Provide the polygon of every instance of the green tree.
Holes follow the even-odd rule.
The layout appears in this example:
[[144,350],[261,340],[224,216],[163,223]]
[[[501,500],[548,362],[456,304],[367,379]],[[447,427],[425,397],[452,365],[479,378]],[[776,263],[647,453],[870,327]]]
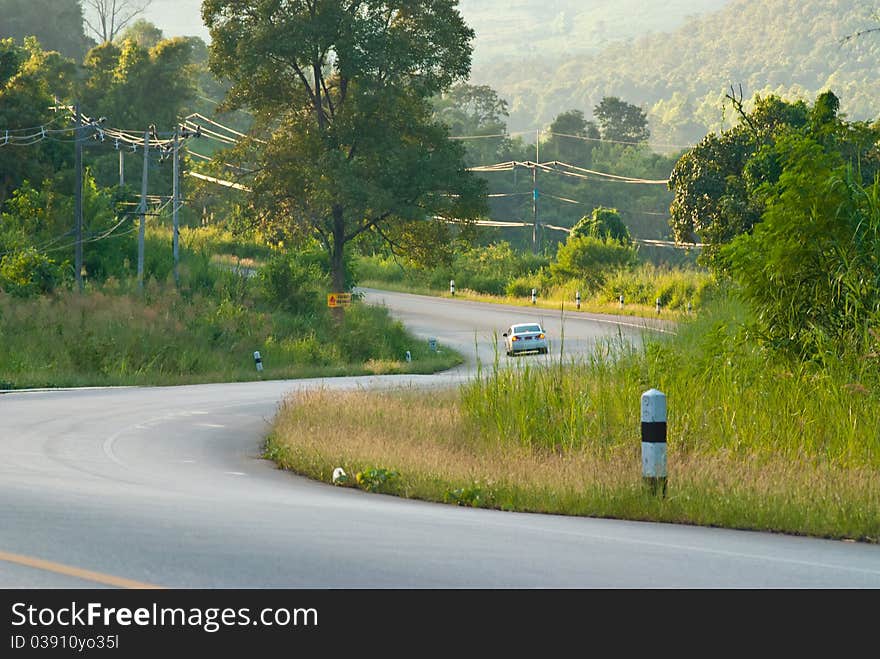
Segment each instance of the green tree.
[[650,136],[647,119],[646,112],[639,107],[615,97],[605,96],[592,112],[600,125],[602,138],[608,140],[631,142],[646,142]]
[[433,99],[434,118],[447,126],[451,135],[468,137],[487,136],[481,139],[466,139],[464,143],[467,153],[468,165],[489,165],[505,159],[510,149],[510,139],[507,134],[506,120],[508,116],[508,104],[490,87],[486,85],[475,86],[464,83],[458,83]]
[[765,209],[753,233],[740,235],[720,251],[732,276],[740,285],[740,291],[757,312],[757,326],[763,337],[775,346],[807,358],[839,355],[854,350],[863,354],[876,339],[869,334],[880,319],[880,180],[865,187],[856,171],[834,147],[800,131],[791,130],[780,136],[774,148],[781,171],[777,181],[763,185]]
[[155,47],[158,43],[164,39],[163,32],[154,23],[142,18],[135,21],[119,34],[118,41],[124,41],[130,39],[134,41],[142,48],[149,49]]
[[693,149],[685,153],[676,164],[670,177],[669,187],[675,192],[670,208],[671,224],[675,238],[682,243],[700,240],[706,244],[701,256],[702,262],[718,270],[724,270],[725,261],[718,258],[720,248],[738,235],[750,232],[761,219],[766,206],[766,185],[776,183],[782,171],[781,156],[774,147],[778,139],[793,130],[811,136],[858,169],[864,182],[870,182],[880,169],[880,154],[877,147],[878,132],[863,122],[847,122],[837,115],[839,101],[831,91],[819,95],[812,108],[802,101],[788,102],[775,96],[756,97],[753,111],[745,113],[740,105],[740,124],[718,134],[710,133]]
[[600,207],[594,208],[590,215],[584,217],[572,228],[571,235],[576,237],[585,236],[591,236],[604,239],[608,238],[625,245],[631,244],[632,240],[631,234],[621,218],[617,208]]
[[550,136],[544,145],[544,152],[557,160],[585,167],[589,167],[592,161],[592,152],[601,136],[598,126],[594,122],[586,120],[582,111],[578,110],[571,110],[559,114],[550,125],[549,130]]
[[152,124],[160,130],[170,130],[178,120],[182,109],[195,97],[195,69],[192,63],[192,42],[185,38],[165,39],[150,48],[142,47],[133,37],[117,43],[107,42],[91,50],[84,60],[85,77],[80,94],[83,107],[88,111],[106,116],[111,125],[145,130]]
[[569,280],[577,280],[583,283],[586,290],[594,291],[599,289],[609,275],[622,269],[629,268],[637,262],[637,251],[630,245],[625,245],[611,238],[600,238],[588,235],[572,236],[566,242],[559,245],[556,260],[550,264],[551,275],[559,283]]
[[263,221],[289,240],[316,237],[328,251],[333,288],[343,290],[345,279],[344,257],[346,246],[363,234],[375,233],[398,251],[431,244],[434,251],[450,242],[451,230],[444,220],[469,220],[484,210],[483,184],[464,169],[464,146],[449,141],[446,127],[433,119],[429,99],[468,77],[473,33],[465,24],[453,0],[408,1],[308,0],[289,2],[254,0],[205,0],[201,13],[212,37],[210,66],[215,74],[232,82],[225,108],[252,108],[268,138],[265,144],[254,140],[242,141],[242,150],[255,168],[252,200]]
[[73,153],[69,146],[58,140],[41,139],[37,137],[21,142],[6,139],[6,132],[23,137],[38,135],[45,126],[57,129],[70,127],[68,115],[60,115],[50,108],[55,105],[55,94],[63,95],[70,84],[74,71],[73,63],[63,58],[56,52],[45,52],[34,37],[28,37],[22,47],[10,39],[0,40],[0,130],[0,207],[14,189],[26,180],[39,181],[50,177],[71,164]]
[[80,0],[0,0],[0,38],[12,38],[19,42],[30,36],[35,36],[46,50],[55,51],[79,62],[93,43],[85,34],[83,12]]

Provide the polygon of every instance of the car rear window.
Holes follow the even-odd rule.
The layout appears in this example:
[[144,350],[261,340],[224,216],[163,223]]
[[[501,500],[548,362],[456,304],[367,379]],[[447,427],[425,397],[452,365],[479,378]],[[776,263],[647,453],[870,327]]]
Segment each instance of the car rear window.
[[514,332],[520,333],[521,332],[540,332],[542,331],[540,326],[536,324],[529,325],[522,325],[514,326]]

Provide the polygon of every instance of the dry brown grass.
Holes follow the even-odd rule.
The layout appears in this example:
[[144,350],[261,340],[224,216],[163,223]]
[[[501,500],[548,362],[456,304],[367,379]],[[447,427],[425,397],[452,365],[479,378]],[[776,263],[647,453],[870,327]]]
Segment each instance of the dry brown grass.
[[319,390],[295,394],[281,405],[270,443],[281,466],[329,483],[333,469],[341,465],[352,477],[355,472],[373,467],[398,471],[400,479],[392,494],[441,501],[455,488],[474,487],[482,491],[481,505],[507,509],[691,523],[875,540],[880,535],[875,511],[880,510],[880,485],[874,470],[828,464],[805,456],[799,460],[752,452],[689,450],[669,442],[669,496],[662,502],[646,497],[641,479],[640,440],[635,434],[631,443],[610,446],[586,443],[580,450],[562,452],[535,450],[502,438],[483,435],[461,412],[456,391],[421,392],[410,390],[337,392]]

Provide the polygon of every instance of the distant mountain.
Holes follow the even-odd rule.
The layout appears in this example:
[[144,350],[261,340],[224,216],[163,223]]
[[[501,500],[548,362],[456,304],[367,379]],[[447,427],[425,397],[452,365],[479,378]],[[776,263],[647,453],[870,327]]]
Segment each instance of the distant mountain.
[[[546,125],[559,113],[578,108],[588,116],[604,95],[616,96],[647,109],[655,142],[689,144],[732,119],[729,105],[724,116],[724,96],[731,86],[742,87],[747,100],[757,92],[811,100],[819,92],[830,88],[841,100],[841,109],[852,119],[875,119],[880,117],[880,32],[845,41],[845,37],[868,27],[877,27],[878,0],[732,0],[717,11],[689,19],[669,33],[651,35],[611,45],[597,53],[567,56],[561,63],[547,58],[547,51],[521,54],[520,58],[498,59],[474,68],[472,82],[492,85],[511,105],[511,130]],[[591,32],[572,33],[569,38],[575,42],[591,39]]]
[[[541,52],[554,59],[573,54],[596,51],[616,41],[632,39],[652,32],[672,30],[687,18],[720,8],[731,0],[460,0],[459,8],[468,23],[477,33],[474,61],[481,63],[520,57],[527,53]],[[201,0],[153,0],[143,16],[169,36],[194,35],[209,40],[208,33],[201,19]]]
[[731,0],[460,0],[460,10],[466,21],[476,32],[474,63],[477,67],[497,62],[507,62],[528,57],[556,61],[564,57],[596,52],[616,42],[627,41],[652,33],[671,31],[688,18],[716,10],[728,4]]

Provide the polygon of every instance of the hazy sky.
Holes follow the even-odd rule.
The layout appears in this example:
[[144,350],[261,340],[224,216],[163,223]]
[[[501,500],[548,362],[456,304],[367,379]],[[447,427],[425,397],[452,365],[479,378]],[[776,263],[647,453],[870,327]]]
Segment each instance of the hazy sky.
[[201,0],[153,0],[144,17],[161,29],[165,37],[184,36],[198,36],[208,41],[209,37],[201,19]]

